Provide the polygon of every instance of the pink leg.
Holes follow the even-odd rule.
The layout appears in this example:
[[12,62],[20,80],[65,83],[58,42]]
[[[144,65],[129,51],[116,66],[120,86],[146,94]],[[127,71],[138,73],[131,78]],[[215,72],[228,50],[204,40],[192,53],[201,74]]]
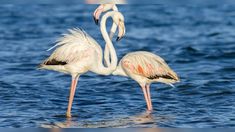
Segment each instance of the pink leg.
[[146,87],[145,86],[141,86],[142,90],[144,94],[144,95],[146,102],[148,111],[150,109],[148,95],[147,94]]
[[69,101],[67,109],[66,116],[67,118],[71,118],[71,112],[72,104],[74,97],[75,92],[78,79],[78,77],[74,77],[76,78],[72,78],[71,86],[70,91]]
[[149,110],[151,111],[153,109],[152,106],[151,96],[150,91],[150,85],[148,84],[145,86],[146,88],[148,99],[148,101],[150,108]]

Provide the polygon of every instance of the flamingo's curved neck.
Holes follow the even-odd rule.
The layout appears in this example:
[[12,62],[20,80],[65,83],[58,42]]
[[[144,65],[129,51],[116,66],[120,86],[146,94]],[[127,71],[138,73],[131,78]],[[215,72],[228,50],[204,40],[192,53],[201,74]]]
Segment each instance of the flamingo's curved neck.
[[[105,46],[104,55],[104,59],[106,66],[110,66],[111,64],[110,55],[109,57],[109,52],[110,52],[107,43]],[[112,41],[112,39],[117,29],[117,25],[113,22],[110,32],[109,36]],[[113,6],[113,11],[118,11],[118,9],[116,5]]]
[[[108,67],[104,67],[103,62],[102,64],[102,60],[99,60],[98,68],[94,70],[96,71],[94,72],[96,72],[100,74],[107,75],[111,74],[116,68],[117,66],[117,61],[118,61],[115,49],[113,45],[111,40],[110,39],[106,29],[106,24],[107,18],[113,16],[114,12],[107,12],[102,18],[101,23],[101,25],[100,29],[103,37],[110,52],[111,60],[112,60],[110,66]],[[103,59],[102,57],[101,59]]]

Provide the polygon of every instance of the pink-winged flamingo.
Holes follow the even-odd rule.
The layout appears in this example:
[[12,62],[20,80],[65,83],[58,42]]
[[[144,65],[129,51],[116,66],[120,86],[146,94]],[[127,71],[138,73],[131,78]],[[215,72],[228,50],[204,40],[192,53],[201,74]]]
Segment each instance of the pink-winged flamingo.
[[103,56],[103,52],[99,44],[90,36],[82,30],[78,29],[69,30],[71,34],[66,34],[58,40],[58,43],[52,48],[57,47],[51,55],[45,61],[40,64],[39,69],[45,69],[52,70],[69,74],[72,76],[72,80],[71,85],[68,105],[66,115],[66,117],[71,117],[71,109],[74,96],[78,79],[80,75],[85,73],[89,71],[99,74],[104,75],[109,75],[116,69],[117,63],[117,58],[115,49],[110,39],[106,29],[106,22],[107,18],[112,17],[114,23],[120,28],[121,28],[118,36],[121,37],[124,35],[125,31],[124,22],[124,18],[121,13],[114,11],[110,11],[112,12],[108,12],[102,17],[100,29],[103,37],[110,51],[112,61],[110,67],[105,67],[102,62]]
[[174,83],[179,82],[179,79],[177,75],[167,64],[161,57],[154,54],[150,52],[142,51],[135,51],[137,52],[132,52],[125,55],[120,61],[118,65],[116,70],[111,74],[116,75],[117,75],[129,77],[138,82],[142,89],[147,105],[147,110],[152,111],[152,104],[150,92],[150,84],[154,82],[159,82],[171,85]]
[[[154,82],[159,82],[171,85],[172,87],[172,84],[180,81],[179,77],[177,75],[167,64],[161,57],[152,53],[144,51],[135,51],[137,52],[132,52],[127,54],[120,60],[116,70],[111,74],[116,75],[117,75],[129,77],[138,82],[141,87],[144,94],[144,97],[146,101],[148,111],[152,111],[152,104],[150,92],[150,84]],[[99,9],[98,16],[96,11],[95,13],[94,11],[94,17],[96,24],[98,21],[99,17],[101,13],[110,9],[117,10],[118,10],[115,4],[110,4],[109,9],[108,9],[102,10],[104,5],[100,5],[97,9]],[[106,47],[104,55],[105,62],[108,66],[111,64],[109,56],[109,47]],[[110,37],[111,39],[117,28],[117,27],[114,22],[111,30]],[[115,7],[116,8],[111,8],[111,7]]]

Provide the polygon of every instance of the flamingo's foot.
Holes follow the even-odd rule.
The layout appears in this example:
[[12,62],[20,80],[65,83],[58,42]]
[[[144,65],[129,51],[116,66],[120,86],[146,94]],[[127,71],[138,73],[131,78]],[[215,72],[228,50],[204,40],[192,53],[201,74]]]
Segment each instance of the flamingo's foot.
[[66,118],[71,118],[72,117],[70,112],[66,112]]
[[153,109],[147,109],[146,112],[147,114],[151,114],[153,111]]

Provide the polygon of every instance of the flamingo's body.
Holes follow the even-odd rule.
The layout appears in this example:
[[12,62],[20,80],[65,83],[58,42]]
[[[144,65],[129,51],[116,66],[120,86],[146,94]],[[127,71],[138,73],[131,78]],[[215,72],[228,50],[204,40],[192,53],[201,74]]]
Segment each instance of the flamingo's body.
[[57,45],[58,47],[50,56],[50,57],[43,62],[40,66],[41,69],[45,69],[57,71],[65,73],[70,74],[73,76],[76,76],[84,73],[88,71],[96,72],[97,66],[99,61],[94,61],[95,59],[98,60],[102,60],[102,50],[99,44],[83,31],[79,29],[72,29],[74,30],[69,30],[70,33],[63,36],[59,41]]
[[142,51],[135,51],[137,52],[132,52],[125,55],[120,61],[118,65],[116,70],[112,73],[115,75],[119,75],[128,76],[137,81],[138,83],[143,84],[149,84],[153,82],[160,82],[168,84],[177,82],[179,80],[175,72],[170,69],[170,68],[162,58],[150,52]]
[[[69,34],[65,34],[62,38],[60,38],[57,44],[53,48],[57,46],[57,48],[50,56],[50,57],[40,64],[39,69],[45,69],[57,71],[70,74],[72,77],[72,81],[70,90],[70,94],[67,112],[66,115],[67,117],[71,117],[71,109],[74,96],[78,79],[80,75],[89,71],[99,74],[104,75],[108,75],[112,73],[116,69],[117,63],[117,59],[116,52],[106,30],[106,21],[108,17],[112,17],[114,22],[114,23],[124,25],[124,18],[120,12],[112,11],[107,13],[102,17],[101,26],[101,32],[105,41],[106,41],[107,46],[110,50],[111,58],[112,61],[108,68],[103,65],[103,52],[99,44],[90,36],[82,30],[78,29],[69,30],[70,32]],[[120,34],[121,38],[124,34]],[[125,29],[123,26],[123,30]]]

